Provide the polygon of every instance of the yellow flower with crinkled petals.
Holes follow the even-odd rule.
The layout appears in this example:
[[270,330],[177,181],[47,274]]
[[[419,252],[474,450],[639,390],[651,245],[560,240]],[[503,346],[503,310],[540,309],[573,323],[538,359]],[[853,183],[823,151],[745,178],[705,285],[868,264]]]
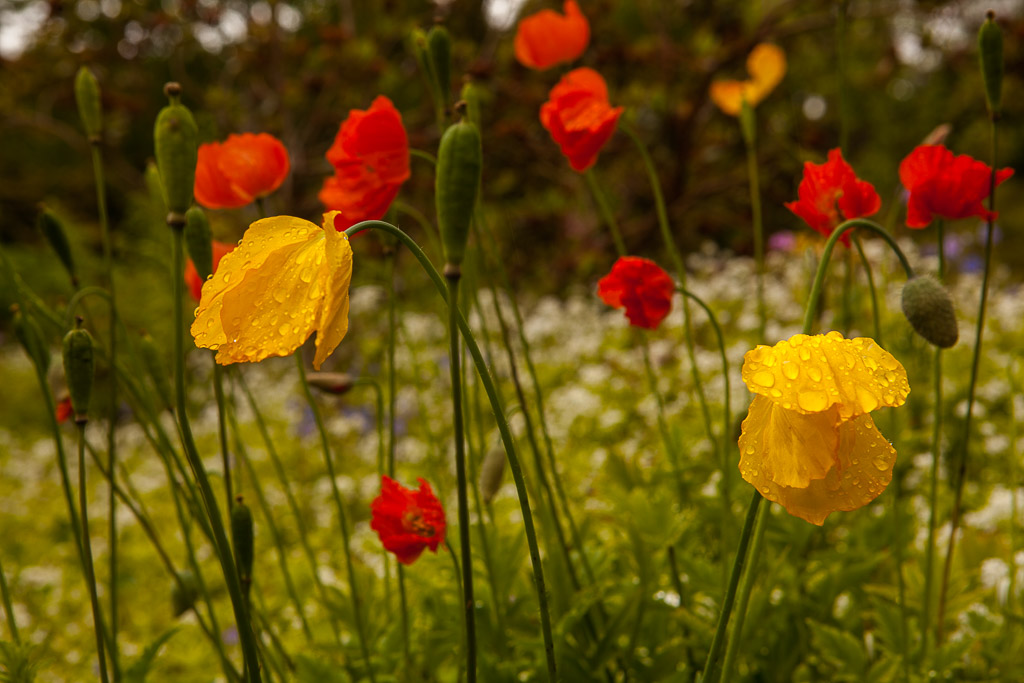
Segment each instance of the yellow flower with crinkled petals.
[[910,390],[906,371],[896,359],[869,338],[846,339],[834,331],[824,335],[796,335],[771,347],[762,345],[746,353],[741,374],[745,383],[756,395],[743,422],[739,443],[741,476],[767,498],[784,506],[790,514],[820,526],[831,512],[859,509],[878,496],[890,482],[897,452],[876,427],[869,413],[877,408],[903,405]]
[[201,300],[191,330],[197,346],[216,350],[216,363],[258,362],[268,357],[289,355],[304,343],[313,331],[317,332],[314,366],[317,370],[339,344],[348,329],[349,291],[353,267],[353,254],[347,235],[334,227],[339,210],[324,214],[322,227],[296,217],[280,216],[255,221],[247,230],[237,248],[223,257],[214,276],[203,283]]

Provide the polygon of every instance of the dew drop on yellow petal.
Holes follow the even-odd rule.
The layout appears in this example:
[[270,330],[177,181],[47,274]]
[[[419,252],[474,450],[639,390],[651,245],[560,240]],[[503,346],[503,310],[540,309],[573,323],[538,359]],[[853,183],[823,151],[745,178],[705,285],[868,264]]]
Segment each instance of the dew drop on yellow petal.
[[807,367],[806,371],[809,378],[814,382],[820,382],[823,376],[821,370],[816,366],[811,365]]
[[795,362],[789,361],[783,361],[781,368],[782,372],[789,380],[795,380],[799,375],[799,368]]
[[775,379],[772,373],[765,371],[755,373],[752,379],[757,384],[763,387],[769,388],[775,385]]
[[825,392],[816,390],[807,390],[799,393],[797,399],[799,406],[804,410],[811,413],[818,412],[825,410],[828,405],[828,399]]

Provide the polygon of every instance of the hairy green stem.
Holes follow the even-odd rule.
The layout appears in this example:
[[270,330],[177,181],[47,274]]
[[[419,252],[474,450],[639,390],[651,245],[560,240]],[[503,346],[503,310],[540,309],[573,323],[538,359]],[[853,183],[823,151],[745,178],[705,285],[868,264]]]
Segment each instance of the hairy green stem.
[[247,675],[251,683],[260,683],[262,679],[260,672],[257,641],[246,608],[244,597],[231,549],[214,493],[194,441],[187,412],[185,369],[183,290],[184,251],[183,232],[180,227],[172,227],[173,245],[172,291],[174,310],[174,341],[173,346],[176,404],[176,414],[184,450],[197,484],[214,539],[214,544],[231,600]]
[[[519,498],[538,600],[548,677],[551,683],[557,680],[557,672],[548,598],[533,519],[518,453],[506,418],[501,407],[501,400],[490,371],[464,317],[458,312],[457,323],[489,399],[504,446]],[[369,229],[379,229],[396,236],[413,254],[432,281],[447,304],[449,292],[443,279],[415,241],[398,228],[383,221],[364,221],[347,229],[346,234],[351,238],[354,234]]]

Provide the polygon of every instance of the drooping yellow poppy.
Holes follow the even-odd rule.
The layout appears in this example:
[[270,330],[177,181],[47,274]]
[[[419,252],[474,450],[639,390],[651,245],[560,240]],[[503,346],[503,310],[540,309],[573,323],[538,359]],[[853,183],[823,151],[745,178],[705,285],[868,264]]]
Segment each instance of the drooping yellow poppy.
[[750,107],[754,107],[764,99],[778,84],[785,74],[787,66],[785,54],[778,46],[768,43],[760,43],[752,50],[747,60],[747,68],[750,78],[744,81],[732,80],[717,80],[711,83],[710,94],[712,100],[725,113],[732,116],[739,116],[744,99]]
[[313,331],[317,332],[314,366],[317,370],[345,336],[348,328],[349,290],[353,267],[353,253],[347,236],[333,227],[339,211],[324,214],[322,227],[296,217],[280,216],[259,220],[251,225],[236,249],[223,257],[214,276],[203,283],[201,300],[191,330],[197,346],[217,350],[216,363],[257,362],[269,357],[289,355],[305,342]]
[[877,497],[890,482],[897,452],[876,427],[869,413],[877,408],[903,405],[910,389],[905,369],[895,358],[869,338],[846,339],[836,331],[823,335],[796,335],[771,347],[762,345],[746,353],[741,375],[748,388],[756,394],[743,425],[739,443],[741,476],[767,498],[784,506],[790,514],[820,526],[831,512],[858,509]]

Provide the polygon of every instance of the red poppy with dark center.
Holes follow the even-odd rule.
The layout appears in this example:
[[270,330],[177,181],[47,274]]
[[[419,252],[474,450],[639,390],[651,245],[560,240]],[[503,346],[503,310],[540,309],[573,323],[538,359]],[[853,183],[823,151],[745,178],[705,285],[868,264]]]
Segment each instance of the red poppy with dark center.
[[[844,160],[840,148],[829,151],[827,162],[820,165],[805,161],[803,177],[798,189],[799,201],[785,203],[786,207],[804,220],[811,228],[828,237],[839,224],[845,220],[870,216],[878,212],[882,201],[872,184],[857,178],[851,166]],[[840,238],[844,245],[850,247],[849,233]]]
[[195,200],[203,206],[212,209],[236,208],[244,206],[263,196],[270,194],[282,184],[290,169],[289,156],[284,146],[277,138],[265,133],[256,134],[247,133],[239,135],[230,135],[225,142],[204,144],[199,146],[194,188]]
[[[184,277],[185,283],[192,298],[198,302],[201,300],[201,294],[203,285],[205,281],[199,277],[198,273],[192,260],[188,259],[185,266]],[[223,256],[236,248],[235,244],[224,243],[214,240],[212,243],[213,267],[215,273]]]
[[618,119],[623,111],[623,107],[612,108],[609,103],[606,82],[596,71],[588,68],[580,68],[567,73],[550,92],[549,99],[541,108],[540,116],[542,124],[558,144],[574,170],[582,172],[594,164],[601,149],[614,132]]
[[676,284],[671,276],[655,263],[645,258],[624,255],[617,260],[608,274],[598,282],[598,294],[604,302],[615,308],[625,308],[625,314],[631,325],[648,329],[656,329],[671,310],[671,303]]
[[367,110],[351,110],[347,119],[342,123],[332,146],[325,155],[334,167],[335,175],[325,181],[318,197],[329,210],[341,210],[342,216],[335,220],[336,229],[343,230],[361,221],[382,218],[397,195],[401,186],[410,176],[408,138],[398,111],[387,97],[378,96]]
[[590,34],[589,23],[574,0],[567,0],[564,4],[564,16],[547,8],[524,18],[519,22],[514,41],[514,50],[517,60],[524,66],[535,69],[544,70],[561,63],[575,61],[587,47]]
[[406,488],[385,474],[382,478],[381,494],[371,503],[372,518],[370,527],[377,532],[385,549],[395,554],[400,563],[411,565],[427,547],[436,554],[437,547],[444,542],[446,529],[445,515],[440,503],[427,482],[419,478],[419,490]]
[[[901,163],[899,169],[900,180],[908,192],[906,225],[911,228],[923,228],[929,225],[935,216],[951,219],[956,219],[976,216],[984,220],[996,220],[997,213],[988,211],[981,202],[990,195],[992,167],[965,155],[956,156],[943,145],[921,145],[914,149]],[[995,185],[1000,184],[1014,174],[1013,168],[1004,168],[996,172]]]

